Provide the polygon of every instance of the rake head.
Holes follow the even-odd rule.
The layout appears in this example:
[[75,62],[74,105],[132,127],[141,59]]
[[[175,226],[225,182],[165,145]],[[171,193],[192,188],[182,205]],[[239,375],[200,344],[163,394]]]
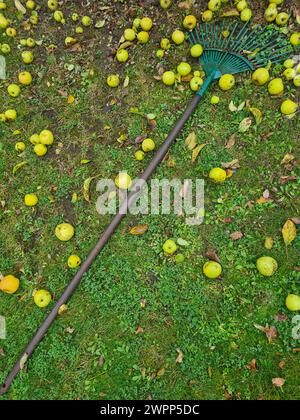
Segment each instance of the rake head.
[[202,24],[191,32],[190,31],[189,38],[191,45],[201,44],[205,50],[200,58],[200,62],[207,75],[215,73],[215,80],[226,74],[234,74],[249,71],[253,71],[257,68],[266,66],[270,63],[275,63],[282,62],[293,55],[295,52],[287,37],[278,31],[274,25],[270,26],[252,25],[248,22],[242,25],[238,22],[232,21],[228,24],[227,19],[222,21]]

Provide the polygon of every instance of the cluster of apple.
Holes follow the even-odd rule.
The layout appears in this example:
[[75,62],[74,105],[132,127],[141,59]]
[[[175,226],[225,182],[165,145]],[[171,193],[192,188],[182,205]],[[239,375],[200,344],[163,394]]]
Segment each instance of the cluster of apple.
[[[51,146],[54,142],[54,137],[53,133],[49,130],[44,130],[39,134],[34,134],[30,137],[29,141],[34,147],[34,152],[37,156],[41,157],[46,155],[48,151],[48,147]],[[17,142],[15,146],[16,151],[19,153],[23,153],[26,149],[26,144],[23,142]]]
[[[225,4],[229,3],[229,0],[208,0],[207,10],[202,13],[202,21],[205,22],[211,22],[214,16],[214,13],[219,12],[223,4]],[[239,15],[241,20],[245,22],[249,21],[252,17],[253,13],[249,6],[248,2],[245,0],[236,0],[234,1],[237,12],[237,15]]]
[[142,150],[140,150],[136,151],[135,155],[135,159],[138,161],[142,161],[144,158],[146,153],[147,153],[151,152],[155,150],[156,146],[155,142],[150,138],[146,138],[142,143]]
[[[132,45],[133,42],[136,41],[140,44],[145,44],[149,41],[150,37],[150,32],[153,26],[153,21],[148,17],[141,18],[136,18],[133,22],[132,28],[126,28],[121,39],[121,45],[118,49],[116,54],[116,58],[119,63],[126,63],[129,58],[129,54],[127,48]],[[107,83],[109,87],[116,88],[120,85],[120,78],[118,74],[113,74],[107,77]]]
[[[268,82],[268,91],[271,96],[282,96],[285,88],[283,80],[281,77],[277,77],[271,80],[269,69],[265,68],[259,68],[253,73],[252,78],[253,82],[260,86],[265,86]],[[294,86],[300,87],[300,65],[296,66],[294,59],[289,59],[284,62],[285,71],[284,69],[283,76],[289,81],[293,80]],[[290,99],[286,99],[281,105],[281,110],[282,114],[289,116],[295,114],[298,108],[298,104]]]
[[[271,277],[277,272],[278,268],[278,262],[274,258],[267,256],[263,256],[258,259],[256,263],[256,267],[259,273],[263,276],[267,277]],[[222,265],[216,261],[210,260],[205,263],[203,267],[203,273],[205,277],[211,280],[219,279],[222,274],[223,270]],[[172,239],[168,239],[163,245],[163,251],[167,257],[174,257],[176,263],[180,263],[184,262],[185,258],[183,254],[177,252],[178,250],[178,246],[176,242]],[[286,307],[291,311],[300,311],[300,296],[292,294],[289,294],[286,299]]]
[[[19,290],[20,286],[20,280],[13,275],[7,275],[5,276],[0,276],[0,291],[10,295],[15,294]],[[57,226],[55,230],[55,235],[60,241],[65,242],[70,241],[74,237],[75,233],[75,229],[71,224],[67,223],[62,223]],[[34,301],[36,305],[40,308],[46,308],[50,303],[52,299],[51,293],[44,289],[34,291],[33,296]],[[68,259],[67,263],[68,267],[72,269],[77,268],[81,265],[81,260],[79,256],[75,255],[71,255]],[[38,203],[38,197],[34,194],[27,194],[24,199],[25,205],[29,207],[35,207]],[[59,314],[64,313],[67,309],[66,305],[64,305],[59,309]]]

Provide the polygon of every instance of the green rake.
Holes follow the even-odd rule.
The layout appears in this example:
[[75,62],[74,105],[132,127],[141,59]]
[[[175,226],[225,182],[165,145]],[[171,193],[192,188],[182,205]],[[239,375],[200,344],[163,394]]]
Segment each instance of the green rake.
[[219,22],[203,25],[188,34],[190,45],[201,44],[205,50],[200,58],[200,62],[207,76],[203,85],[191,101],[186,110],[154,157],[129,196],[128,201],[123,203],[120,209],[95,246],[48,316],[22,354],[0,389],[0,396],[7,391],[20,370],[39,344],[56,318],[62,305],[66,304],[80,283],[83,277],[106,244],[125,216],[128,210],[139,198],[142,188],[154,172],[156,168],[163,160],[169,149],[196,108],[205,93],[211,84],[225,74],[235,74],[254,70],[257,68],[280,62],[293,55],[294,51],[287,38],[283,35],[273,26],[262,27],[258,25],[253,25],[249,22],[243,25],[235,21],[228,23],[227,19]]
[[189,41],[191,45],[201,44],[205,50],[200,58],[200,62],[206,74],[207,78],[206,82],[197,94],[202,96],[206,91],[212,81],[218,79],[225,74],[235,74],[249,71],[253,71],[258,68],[281,62],[292,56],[295,51],[288,39],[274,26],[263,27],[259,25],[252,26],[249,21],[245,24],[241,26],[239,22],[230,22],[228,26],[225,19],[220,22],[200,25],[199,29],[194,29],[189,35]]

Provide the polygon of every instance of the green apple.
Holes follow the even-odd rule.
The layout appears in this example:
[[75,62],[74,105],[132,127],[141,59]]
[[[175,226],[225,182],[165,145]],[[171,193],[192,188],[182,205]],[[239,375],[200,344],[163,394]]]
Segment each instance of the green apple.
[[11,51],[11,47],[7,44],[2,44],[1,47],[1,52],[5,55],[9,54]]
[[190,74],[192,69],[191,70],[191,66],[187,63],[185,62],[181,62],[178,66],[177,69],[178,73],[182,76],[184,77]]
[[218,262],[214,261],[210,261],[206,263],[203,268],[203,272],[206,277],[210,279],[217,279],[222,273],[222,267]]
[[198,44],[194,45],[190,50],[191,56],[195,58],[196,58],[200,57],[203,53],[203,49],[202,45]]
[[200,89],[204,82],[202,78],[197,76],[198,77],[193,77],[190,82],[190,86],[192,91],[198,91]]
[[281,78],[275,78],[270,82],[268,86],[268,90],[271,95],[279,95],[283,93],[284,91],[284,84]]
[[292,294],[289,294],[286,300],[286,307],[291,311],[300,311],[300,296]]
[[177,251],[177,247],[176,243],[172,240],[170,239],[165,242],[163,246],[163,251],[164,249],[165,254],[169,255],[173,255]]
[[123,63],[127,62],[127,61],[129,57],[128,51],[124,49],[120,49],[120,51],[119,49],[116,56],[117,60],[121,63]]
[[276,260],[274,258],[266,256],[262,257],[257,260],[257,268],[258,270],[263,276],[270,277],[274,275],[278,268],[278,264]]
[[34,295],[34,301],[36,305],[40,308],[44,308],[48,306],[50,303],[52,298],[50,292],[49,292],[45,290],[38,290]]
[[10,84],[7,89],[8,93],[11,97],[18,97],[21,91],[20,87],[18,85],[14,84]]
[[278,14],[276,18],[276,24],[279,26],[283,26],[287,24],[289,20],[290,16],[285,12],[282,12]]
[[31,64],[34,60],[34,56],[32,52],[30,51],[25,51],[23,52],[22,53],[22,59],[25,64]]
[[171,86],[175,84],[176,77],[173,71],[168,71],[164,73],[162,79],[163,83],[168,86]]
[[259,68],[254,72],[252,76],[252,80],[257,84],[261,86],[265,84],[269,81],[270,77],[270,75],[268,69],[264,68]]
[[58,6],[58,1],[56,0],[48,0],[48,4],[47,2],[48,8],[52,11],[53,11],[57,10]]
[[82,22],[83,26],[88,27],[92,25],[92,21],[90,17],[89,16],[85,16],[82,18]]

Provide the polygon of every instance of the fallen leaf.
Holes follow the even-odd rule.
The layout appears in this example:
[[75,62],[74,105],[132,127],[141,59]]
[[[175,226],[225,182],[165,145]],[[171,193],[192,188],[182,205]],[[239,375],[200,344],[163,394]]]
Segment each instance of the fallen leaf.
[[123,87],[126,88],[129,86],[130,79],[129,76],[126,76],[125,80],[124,81]]
[[181,364],[183,361],[184,356],[183,352],[179,349],[176,349],[176,350],[178,354],[178,355],[176,359],[176,363]]
[[20,370],[24,370],[24,368],[28,359],[28,357],[29,357],[27,353],[26,353],[21,357],[20,364]]
[[73,334],[75,330],[73,327],[68,327],[67,326],[66,331],[68,334]]
[[0,55],[0,80],[5,80],[6,78],[6,61],[5,57]]
[[235,144],[236,140],[236,136],[234,133],[229,139],[226,144],[225,147],[225,149],[229,149],[233,147]]
[[14,0],[15,6],[19,12],[20,11],[22,14],[26,14],[26,9],[21,3],[19,0]]
[[197,133],[193,132],[192,133],[191,132],[187,138],[186,137],[185,143],[186,145],[189,150],[193,150],[196,146],[197,145],[196,134]]
[[293,181],[297,180],[297,177],[295,176],[281,176],[279,181],[281,185],[284,185],[291,181]]
[[198,146],[193,150],[192,155],[192,162],[194,163],[196,160],[199,154],[206,145],[207,144],[202,144]]
[[300,218],[296,217],[290,219],[294,222],[292,223],[295,223],[295,225],[300,225]]
[[258,125],[260,125],[262,121],[263,117],[263,115],[261,111],[257,108],[250,108],[250,111],[255,118],[257,126]]
[[84,182],[83,189],[83,194],[85,201],[90,202],[90,186],[92,181],[98,177],[99,176],[94,176],[96,177],[91,177],[87,178]]
[[140,326],[136,329],[135,333],[138,334],[144,333],[144,329]]
[[279,368],[283,370],[284,369],[286,365],[286,360],[285,362],[284,360],[280,362],[278,366]]
[[99,358],[98,363],[99,367],[102,367],[104,365],[105,361],[104,357],[102,354]]
[[164,376],[165,372],[165,368],[160,369],[157,373],[157,377],[161,377]]
[[275,319],[279,322],[284,322],[288,320],[289,319],[287,315],[279,313],[279,314],[276,315]]
[[268,339],[270,344],[277,338],[277,331],[276,327],[269,327],[268,325],[265,327],[255,324],[255,328],[265,333]]
[[257,366],[257,362],[256,359],[253,359],[248,366],[247,364],[246,367],[246,368],[254,372],[257,372],[258,368]]
[[130,234],[133,235],[137,236],[145,234],[148,230],[148,225],[139,225],[134,227],[130,230]]
[[236,241],[241,239],[245,236],[244,235],[242,232],[238,231],[233,233],[230,236],[230,238],[234,241]]
[[104,19],[102,20],[100,20],[96,22],[95,27],[96,29],[100,29],[104,27],[106,22]]
[[247,132],[250,128],[252,124],[252,119],[250,118],[244,118],[246,119],[242,120],[239,126],[239,132],[243,133]]
[[231,9],[224,12],[221,16],[222,17],[235,17],[240,15],[239,11],[235,8],[233,9]]
[[17,171],[18,171],[24,166],[27,164],[27,161],[24,161],[18,164],[13,167],[13,174],[15,175]]
[[282,388],[284,385],[286,381],[285,379],[281,378],[273,378],[272,380],[272,384],[277,387],[280,388]]
[[215,262],[221,263],[221,261],[218,255],[217,256],[217,252],[212,248],[208,248],[205,254],[208,259],[212,261],[217,261]]
[[3,349],[4,348],[0,348],[0,355],[1,357],[5,357],[5,353]]
[[178,245],[185,247],[188,247],[189,246],[189,242],[181,238],[178,238],[177,241]]
[[281,165],[286,165],[290,163],[295,160],[295,159],[294,155],[290,154],[286,154],[281,162]]
[[293,221],[289,219],[284,225],[282,231],[283,238],[285,243],[287,246],[291,244],[296,238],[297,234],[296,226]]
[[226,169],[230,169],[235,170],[240,168],[240,166],[238,162],[239,162],[238,159],[234,159],[233,161],[229,162],[222,163],[222,168]]

